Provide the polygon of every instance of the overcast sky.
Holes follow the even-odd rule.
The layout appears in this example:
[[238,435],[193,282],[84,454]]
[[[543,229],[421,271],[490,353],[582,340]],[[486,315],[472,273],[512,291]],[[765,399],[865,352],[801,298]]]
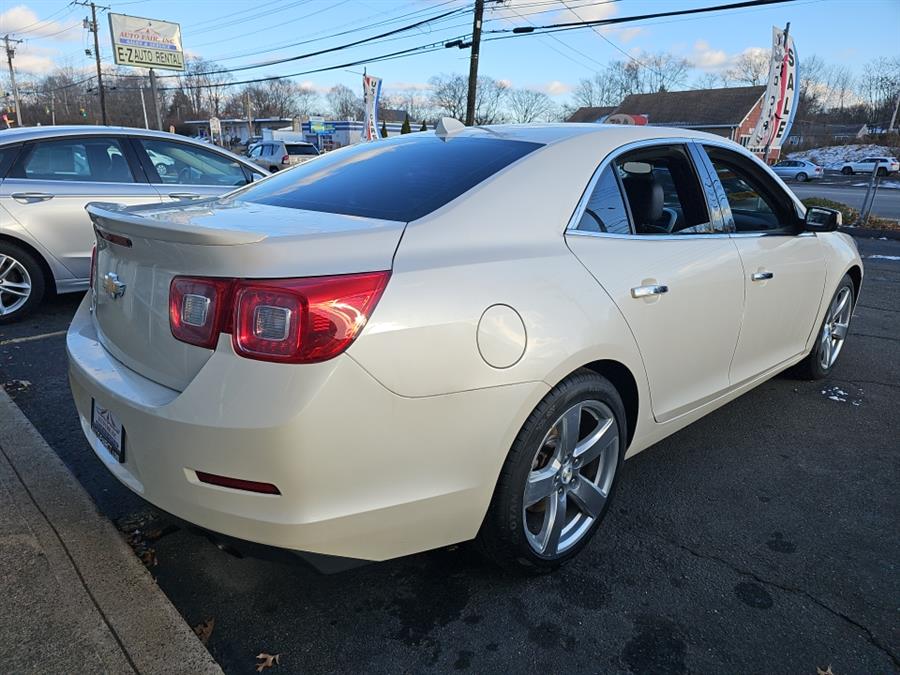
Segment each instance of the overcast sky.
[[[875,57],[900,55],[900,0],[801,0],[783,5],[646,21],[616,28],[570,31],[551,36],[528,36],[482,43],[480,72],[508,82],[513,86],[540,89],[564,103],[572,87],[610,60],[626,58],[622,52],[668,51],[688,59],[695,66],[685,85],[705,74],[722,72],[742,51],[769,47],[772,27],[790,21],[802,67],[804,55],[817,54],[826,61],[845,64],[858,73],[864,63]],[[112,0],[112,11],[181,23],[185,51],[234,68],[341,44],[416,21],[424,16],[469,6],[468,0],[262,0],[256,3],[245,0]],[[16,53],[16,68],[23,73],[43,74],[63,63],[85,71],[94,65],[84,51],[93,41],[81,22],[90,10],[63,0],[34,0],[18,4],[13,0],[1,0],[0,5],[0,36],[7,33],[26,40]],[[728,0],[507,0],[504,6],[486,11],[485,30],[631,15],[719,4]],[[471,13],[461,13],[422,28],[404,37],[289,63],[236,73],[234,79],[248,79],[254,75],[280,75],[324,67],[462,36],[471,31]],[[426,87],[431,75],[467,71],[468,51],[452,48],[369,65],[368,72],[383,77],[388,90]],[[360,75],[344,70],[299,76],[295,79],[323,91],[338,82],[360,90]],[[112,62],[106,13],[99,16],[101,51],[105,62]],[[337,37],[333,34],[393,19],[398,21]],[[290,43],[321,38],[303,45],[256,53]]]

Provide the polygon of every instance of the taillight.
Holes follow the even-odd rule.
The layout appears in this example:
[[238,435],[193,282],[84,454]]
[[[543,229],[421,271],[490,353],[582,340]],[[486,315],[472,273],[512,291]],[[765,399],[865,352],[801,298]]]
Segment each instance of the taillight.
[[287,154],[283,156],[281,160],[281,163],[286,164],[289,162],[290,157],[291,156]]
[[170,325],[173,336],[182,341],[206,348],[215,348],[220,333],[231,333],[234,351],[245,358],[286,363],[313,363],[331,359],[347,349],[365,324],[382,294],[390,275],[389,271],[308,278],[259,280],[238,280],[186,277],[175,277],[171,283],[169,302]]
[[236,352],[245,357],[271,361],[294,363],[310,363],[328,360],[343,352],[352,342],[365,324],[384,290],[390,273],[381,272],[310,278],[251,281],[238,281],[235,288],[233,345]]
[[183,277],[176,277],[171,281],[169,297],[169,318],[172,335],[180,341],[206,348],[215,348],[222,325],[227,321],[231,288],[234,282],[226,279]]
[[91,254],[89,286],[92,290],[95,286],[95,279],[97,267],[97,248],[96,243],[92,248]]

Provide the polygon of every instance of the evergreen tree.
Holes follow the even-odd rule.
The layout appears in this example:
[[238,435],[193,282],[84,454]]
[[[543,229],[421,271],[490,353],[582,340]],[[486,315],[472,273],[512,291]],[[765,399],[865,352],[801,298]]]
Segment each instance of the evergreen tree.
[[420,128],[419,131],[426,131],[428,130],[426,122],[423,120]]
[[406,115],[402,124],[400,134],[406,134],[411,133],[411,128],[408,115]]
[[383,138],[387,138],[388,136],[388,132],[386,126],[386,121],[384,120],[382,121],[381,132],[381,137]]

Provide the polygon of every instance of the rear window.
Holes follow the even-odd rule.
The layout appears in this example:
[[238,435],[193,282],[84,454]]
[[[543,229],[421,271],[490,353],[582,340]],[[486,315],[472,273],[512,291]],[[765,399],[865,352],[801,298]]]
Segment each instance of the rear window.
[[314,162],[308,162],[246,189],[240,193],[239,199],[256,203],[307,210],[406,222],[418,219],[446,204],[515,161],[542,146],[542,144],[494,138],[459,137],[443,140],[436,135],[405,137],[361,144],[323,155]]
[[287,145],[286,147],[288,155],[297,156],[306,156],[310,155],[314,156],[318,154],[318,153],[314,146],[310,145]]

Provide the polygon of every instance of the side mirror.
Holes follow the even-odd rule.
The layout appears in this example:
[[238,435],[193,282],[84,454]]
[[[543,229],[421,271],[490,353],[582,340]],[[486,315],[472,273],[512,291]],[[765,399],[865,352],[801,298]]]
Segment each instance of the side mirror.
[[842,224],[842,213],[835,209],[813,206],[807,208],[804,226],[806,231],[817,232],[827,232],[836,231]]

